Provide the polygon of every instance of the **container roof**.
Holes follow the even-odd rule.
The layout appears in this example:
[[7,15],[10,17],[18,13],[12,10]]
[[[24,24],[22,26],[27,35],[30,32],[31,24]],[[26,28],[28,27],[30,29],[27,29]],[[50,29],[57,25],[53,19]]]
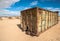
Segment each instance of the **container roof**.
[[33,9],[37,9],[37,8],[44,11],[50,11],[48,12],[58,13],[58,11],[52,11],[45,9],[38,7],[31,7],[33,8],[29,8],[25,10],[23,10],[20,12],[24,11]]

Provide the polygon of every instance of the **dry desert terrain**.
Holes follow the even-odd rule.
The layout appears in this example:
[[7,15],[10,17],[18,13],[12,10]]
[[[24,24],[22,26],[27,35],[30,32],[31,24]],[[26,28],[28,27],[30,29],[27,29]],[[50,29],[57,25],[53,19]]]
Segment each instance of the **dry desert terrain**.
[[26,32],[22,32],[20,28],[18,27],[20,26],[16,26],[21,23],[20,19],[15,19],[17,18],[12,19],[4,18],[1,20],[0,21],[0,41],[60,41],[60,20],[59,23],[52,27],[46,31],[42,33],[37,37],[35,36],[31,36],[24,33]]

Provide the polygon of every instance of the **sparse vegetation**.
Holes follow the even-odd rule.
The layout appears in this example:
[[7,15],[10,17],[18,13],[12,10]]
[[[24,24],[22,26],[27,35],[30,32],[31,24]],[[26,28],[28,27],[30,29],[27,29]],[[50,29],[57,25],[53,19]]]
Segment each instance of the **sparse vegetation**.
[[2,17],[0,17],[0,20],[2,20]]
[[17,15],[16,19],[20,19]]
[[12,19],[12,17],[7,17],[10,19]]

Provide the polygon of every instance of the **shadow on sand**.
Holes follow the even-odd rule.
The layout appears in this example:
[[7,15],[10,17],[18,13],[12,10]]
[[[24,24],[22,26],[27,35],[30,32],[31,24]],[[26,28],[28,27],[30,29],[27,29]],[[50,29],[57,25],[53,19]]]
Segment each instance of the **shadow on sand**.
[[24,31],[21,26],[21,24],[17,24],[18,28],[22,30],[20,31]]
[[21,24],[17,24],[18,28],[23,32],[23,30],[27,36],[28,35],[29,35],[33,37],[35,35],[33,35],[29,32],[26,30],[25,31],[22,29]]

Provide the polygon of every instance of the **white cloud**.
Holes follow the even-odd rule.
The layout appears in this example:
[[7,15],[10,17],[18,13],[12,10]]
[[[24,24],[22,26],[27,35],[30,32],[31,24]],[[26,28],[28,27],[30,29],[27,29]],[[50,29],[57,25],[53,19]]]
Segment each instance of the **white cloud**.
[[20,15],[20,11],[12,11],[4,9],[0,9],[0,16],[19,16]]
[[53,7],[44,7],[44,8],[49,10],[53,9]]
[[31,6],[39,4],[38,3],[38,1],[32,1],[34,2],[30,3]]
[[23,9],[28,9],[32,7],[26,7]]
[[23,10],[31,8],[31,6],[37,5],[38,3],[38,1],[34,1],[30,3],[28,7],[23,7],[24,9]]
[[8,8],[13,4],[21,0],[0,0],[0,8]]

